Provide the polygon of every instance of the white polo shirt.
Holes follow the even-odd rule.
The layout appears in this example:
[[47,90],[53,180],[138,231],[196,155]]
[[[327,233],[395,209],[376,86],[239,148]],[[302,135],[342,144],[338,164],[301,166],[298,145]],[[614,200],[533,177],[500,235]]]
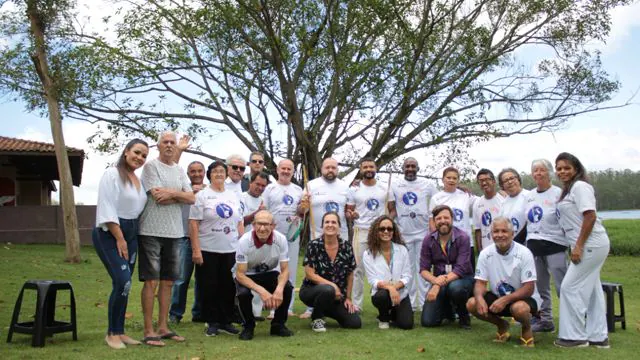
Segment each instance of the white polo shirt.
[[[596,211],[596,201],[593,187],[588,183],[581,181],[576,181],[568,194],[558,204],[559,222],[565,233],[566,238],[571,247],[575,247],[584,219],[584,212],[590,210]],[[596,216],[596,221],[589,237],[584,246],[593,248],[609,246],[609,239],[605,229],[598,218]]]
[[265,243],[260,248],[256,247],[253,237],[253,232],[247,232],[239,239],[236,254],[236,263],[241,264],[247,264],[247,275],[253,275],[273,271],[279,271],[280,262],[289,262],[288,251],[288,243],[284,235],[274,230],[273,233],[273,241],[271,245]]
[[388,265],[382,253],[378,253],[376,257],[373,257],[371,250],[367,249],[363,255],[363,263],[369,284],[371,285],[371,294],[373,295],[378,291],[377,284],[381,281],[392,281],[394,282],[401,281],[405,286],[398,291],[402,300],[408,295],[408,284],[412,284],[413,276],[410,257],[406,246],[392,243],[392,254],[390,263]]

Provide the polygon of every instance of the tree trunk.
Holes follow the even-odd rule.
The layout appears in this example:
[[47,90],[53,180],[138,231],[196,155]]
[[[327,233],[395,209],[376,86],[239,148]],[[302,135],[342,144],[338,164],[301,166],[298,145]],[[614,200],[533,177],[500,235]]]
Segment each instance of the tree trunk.
[[30,23],[35,46],[34,54],[32,56],[36,71],[42,83],[47,103],[53,138],[60,182],[60,203],[62,208],[65,238],[65,260],[74,263],[80,262],[80,241],[70,165],[62,129],[62,118],[59,106],[57,91],[49,73],[46,52],[46,47],[43,20],[35,0],[29,0],[27,6],[27,13]]

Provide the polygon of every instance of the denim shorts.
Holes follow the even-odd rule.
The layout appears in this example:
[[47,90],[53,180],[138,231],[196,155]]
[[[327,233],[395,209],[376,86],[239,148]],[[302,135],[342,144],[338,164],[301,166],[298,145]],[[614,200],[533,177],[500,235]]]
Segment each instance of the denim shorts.
[[181,238],[169,238],[141,235],[138,236],[139,255],[139,281],[156,280],[167,280],[174,281],[180,278],[180,248]]

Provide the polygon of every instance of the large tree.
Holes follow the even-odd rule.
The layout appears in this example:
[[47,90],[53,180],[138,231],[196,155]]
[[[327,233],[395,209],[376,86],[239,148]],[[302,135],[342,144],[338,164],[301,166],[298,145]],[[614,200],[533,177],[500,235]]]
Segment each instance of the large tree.
[[[374,156],[381,166],[409,152],[441,145],[450,148],[445,153],[453,157],[473,141],[556,129],[574,116],[602,108],[620,86],[602,69],[598,52],[588,45],[605,40],[610,28],[610,10],[629,1],[599,0],[226,0],[132,0],[114,16],[103,19],[115,31],[110,35],[80,34],[59,64],[73,80],[65,85],[65,116],[107,124],[97,139],[103,150],[112,147],[117,136],[152,135],[167,127],[179,128],[203,139],[205,132],[228,132],[248,148],[265,152],[269,163],[283,155],[308,166],[311,176],[317,173],[322,157],[335,156],[348,166],[364,155]],[[536,65],[523,66],[522,58],[536,61]]]

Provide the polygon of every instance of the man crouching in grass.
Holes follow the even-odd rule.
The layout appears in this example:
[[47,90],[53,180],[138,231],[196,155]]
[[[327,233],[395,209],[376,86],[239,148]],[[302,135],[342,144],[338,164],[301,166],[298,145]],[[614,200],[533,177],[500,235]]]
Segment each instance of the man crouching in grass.
[[[542,300],[536,290],[535,283],[537,278],[533,255],[526,247],[513,241],[513,227],[511,221],[504,217],[498,217],[493,221],[491,233],[494,243],[482,251],[479,257],[475,275],[476,280],[473,297],[468,300],[467,305],[468,311],[481,320],[487,321],[497,326],[497,333],[494,342],[506,343],[510,338],[509,327],[510,323],[501,317],[512,317],[521,324],[522,331],[520,341],[524,347],[534,347],[534,340],[531,328],[531,316],[537,314]],[[491,286],[487,291],[487,284]]]

